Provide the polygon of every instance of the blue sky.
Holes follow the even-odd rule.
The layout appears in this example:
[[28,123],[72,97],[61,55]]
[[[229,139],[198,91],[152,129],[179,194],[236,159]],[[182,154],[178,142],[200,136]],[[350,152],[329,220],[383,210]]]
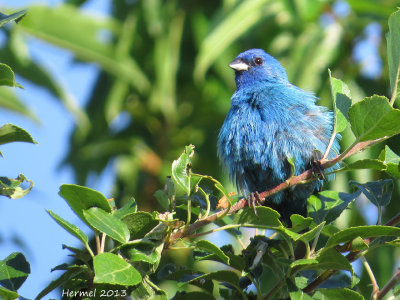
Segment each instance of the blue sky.
[[[0,236],[2,240],[0,247],[0,260],[15,251],[23,252],[31,265],[31,274],[19,290],[21,295],[28,298],[33,298],[53,279],[60,275],[60,271],[50,272],[51,268],[65,261],[68,250],[62,250],[62,244],[79,247],[79,241],[70,235],[54,222],[46,213],[46,209],[52,210],[64,218],[77,225],[83,226],[65,202],[58,194],[59,186],[64,183],[74,183],[72,172],[69,168],[57,168],[68,149],[68,138],[73,126],[73,118],[64,108],[60,102],[42,89],[17,78],[18,82],[25,88],[17,90],[18,95],[26,104],[39,117],[41,124],[37,124],[21,116],[2,110],[0,112],[2,124],[7,123],[13,123],[27,130],[39,144],[37,145],[18,143],[3,146],[1,150],[4,156],[0,161],[1,167],[1,176],[16,177],[21,172],[35,183],[34,189],[25,197],[15,200],[0,197]],[[83,105],[88,98],[88,93],[94,80],[97,69],[96,65],[71,64],[71,55],[67,52],[34,39],[29,44],[30,54],[47,68],[56,79],[60,81],[79,104]],[[5,7],[17,10],[27,8],[33,4],[39,3],[55,5],[63,1],[57,0],[38,1],[28,0],[4,0],[0,5],[0,10]],[[106,12],[109,1],[105,0],[94,0],[84,7],[92,13],[101,15]],[[107,184],[110,173],[106,172],[104,176],[93,182],[93,187],[109,196],[110,184]],[[24,242],[26,247],[21,247],[18,243],[13,241],[15,237]],[[48,296],[59,299],[58,293],[53,293]],[[90,229],[86,228],[86,233],[90,233]]]

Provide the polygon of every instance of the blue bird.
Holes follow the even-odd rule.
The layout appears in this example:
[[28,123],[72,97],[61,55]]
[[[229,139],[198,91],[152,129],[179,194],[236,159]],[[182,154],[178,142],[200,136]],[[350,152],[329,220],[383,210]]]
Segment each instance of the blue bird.
[[[333,129],[333,114],[325,108],[315,104],[317,98],[311,93],[303,90],[291,84],[288,80],[285,70],[277,60],[261,49],[250,49],[238,55],[229,65],[235,72],[235,80],[237,88],[231,99],[231,106],[219,134],[218,141],[218,155],[223,165],[228,169],[231,180],[236,183],[237,189],[247,197],[252,197],[283,182],[291,176],[292,168],[287,159],[294,159],[295,176],[314,166],[326,151]],[[322,187],[323,180],[319,179],[306,184],[299,184],[269,197],[267,205],[277,210],[287,225],[291,224],[290,216],[294,213],[306,216],[307,212],[306,207],[307,198]],[[332,146],[327,158],[332,159],[339,151],[338,134]],[[335,176],[329,175],[326,179],[331,180]],[[338,166],[325,170],[329,172]]]

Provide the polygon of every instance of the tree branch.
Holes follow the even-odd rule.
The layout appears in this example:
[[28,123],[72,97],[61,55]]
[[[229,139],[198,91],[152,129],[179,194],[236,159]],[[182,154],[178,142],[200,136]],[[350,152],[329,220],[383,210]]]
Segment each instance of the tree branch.
[[[218,212],[196,221],[191,225],[179,230],[171,235],[169,239],[169,245],[172,245],[182,238],[191,235],[200,228],[215,221],[225,214],[230,215],[238,211],[247,205],[247,200],[243,198],[238,201],[238,202],[231,206],[228,212],[224,209]],[[270,196],[295,185],[318,179],[314,175],[313,171],[310,169],[299,175],[290,178],[277,186],[259,194],[262,203]],[[379,139],[360,142],[347,149],[342,153],[331,160],[322,160],[320,161],[322,169],[326,169],[347,158],[362,151],[385,139],[383,138]]]

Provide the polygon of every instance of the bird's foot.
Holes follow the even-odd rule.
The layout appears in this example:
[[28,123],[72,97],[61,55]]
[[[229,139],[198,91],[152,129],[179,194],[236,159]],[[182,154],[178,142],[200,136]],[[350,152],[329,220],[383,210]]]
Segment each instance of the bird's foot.
[[258,216],[257,209],[256,211],[256,206],[258,206],[262,205],[262,200],[258,192],[252,192],[248,197],[246,200],[247,200],[247,202],[248,206],[253,208],[254,212],[255,215]]
[[324,169],[323,169],[320,161],[314,161],[313,163],[312,161],[311,170],[312,172],[315,177],[319,177],[320,179],[325,180]]
[[318,151],[314,151],[313,154],[311,161],[311,170],[314,176],[318,177],[323,180],[325,180],[324,170],[321,164],[321,160],[320,162],[321,157],[321,153]]

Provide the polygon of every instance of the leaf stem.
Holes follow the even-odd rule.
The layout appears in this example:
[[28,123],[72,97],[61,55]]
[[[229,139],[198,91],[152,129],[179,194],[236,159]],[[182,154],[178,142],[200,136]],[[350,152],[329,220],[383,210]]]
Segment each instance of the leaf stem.
[[399,66],[397,70],[395,78],[396,78],[394,84],[391,98],[389,104],[393,107],[395,101],[397,96],[397,91],[399,78],[400,66]]
[[258,281],[250,274],[252,273],[248,273],[246,276],[249,278],[256,288],[257,292],[257,300],[261,300],[262,298],[261,291]]
[[198,189],[203,195],[205,199],[206,203],[206,213],[199,219],[207,218],[210,212],[210,202],[209,197],[205,191],[200,187],[198,187]]
[[100,247],[101,245],[101,253],[103,253],[105,248],[106,235],[103,231],[101,238],[101,242]]
[[318,231],[313,241],[313,243],[309,254],[310,256],[314,254],[317,244],[320,234],[323,228],[323,227],[320,228],[322,229]]
[[95,237],[97,252],[97,254],[101,254],[102,253],[101,251],[101,247],[99,235],[99,232],[95,231]]

